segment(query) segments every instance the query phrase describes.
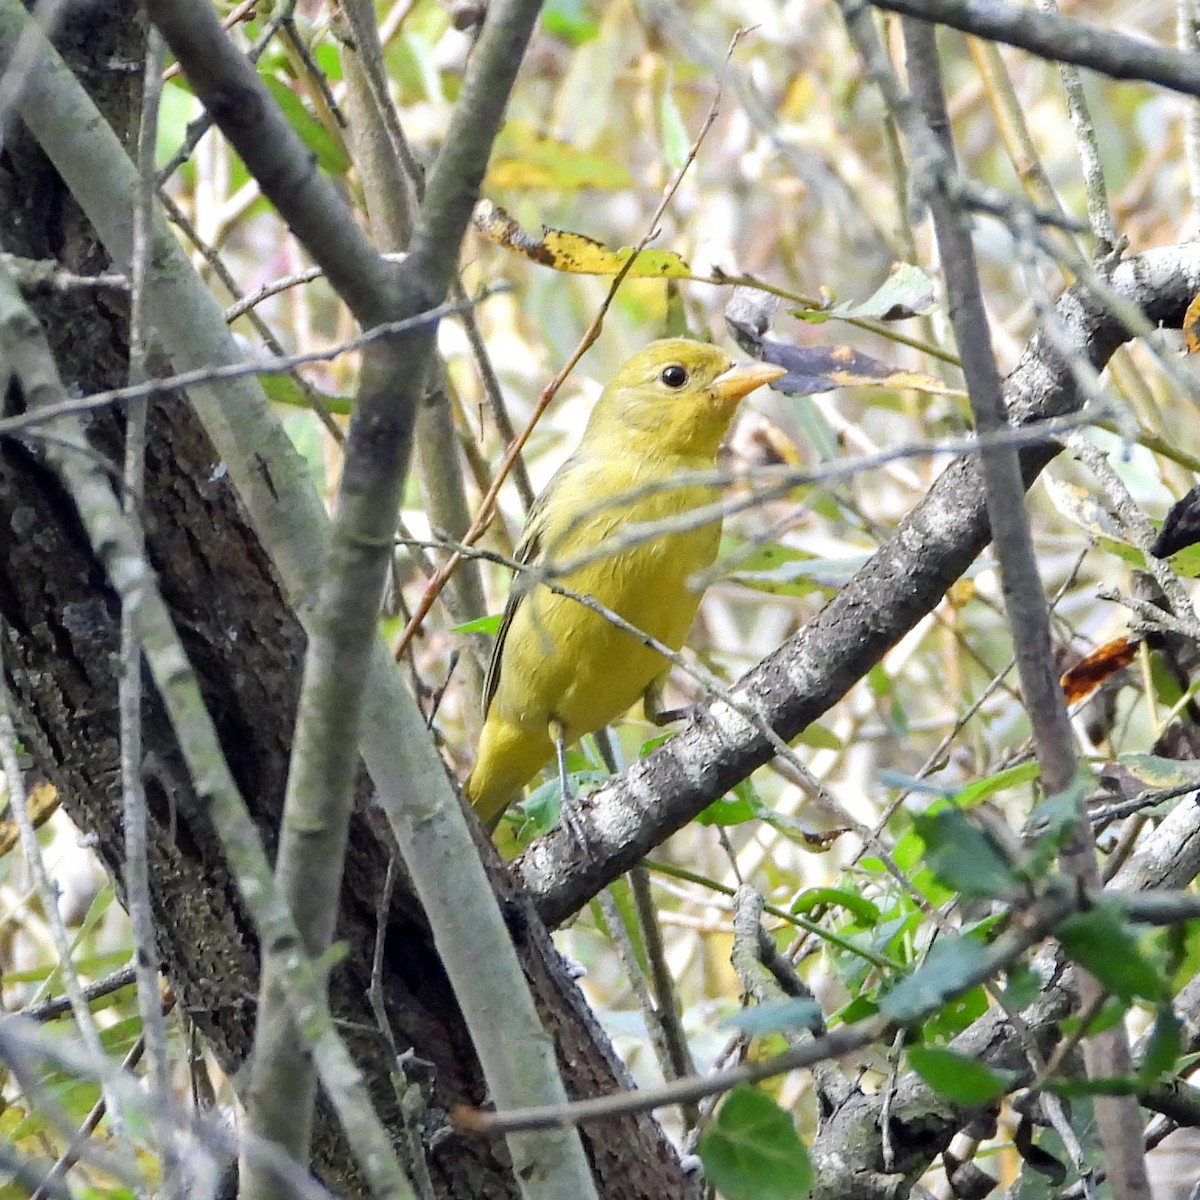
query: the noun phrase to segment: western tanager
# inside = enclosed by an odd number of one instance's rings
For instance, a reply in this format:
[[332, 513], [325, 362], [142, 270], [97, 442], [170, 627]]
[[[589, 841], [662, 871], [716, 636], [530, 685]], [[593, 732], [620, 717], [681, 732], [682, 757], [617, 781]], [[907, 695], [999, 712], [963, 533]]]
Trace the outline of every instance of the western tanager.
[[[680, 476], [714, 468], [718, 448], [744, 394], [785, 374], [783, 368], [759, 363], [736, 364], [724, 350], [682, 338], [654, 341], [624, 364], [598, 398], [578, 448], [556, 473], [532, 507], [515, 557], [572, 592], [588, 595], [673, 651], [682, 646], [701, 600], [694, 578], [714, 563], [722, 524], [717, 517], [697, 528], [650, 531], [718, 498], [713, 487], [675, 482]], [[506, 607], [485, 684], [485, 718], [476, 763], [466, 783], [467, 797], [490, 829], [529, 779], [567, 745], [617, 719], [642, 696], [655, 697], [670, 667], [662, 655], [576, 600], [517, 577]]]

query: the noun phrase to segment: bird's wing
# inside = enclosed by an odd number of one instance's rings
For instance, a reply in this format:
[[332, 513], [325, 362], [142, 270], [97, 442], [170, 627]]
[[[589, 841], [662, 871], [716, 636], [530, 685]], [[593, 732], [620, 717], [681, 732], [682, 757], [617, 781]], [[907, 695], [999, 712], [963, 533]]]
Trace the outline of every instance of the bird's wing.
[[[544, 529], [549, 499], [554, 491], [558, 480], [573, 463], [569, 458], [554, 476], [530, 508], [522, 535], [514, 552], [514, 560], [522, 566], [538, 561], [541, 556]], [[503, 651], [509, 629], [527, 590], [518, 573], [514, 578], [497, 633], [485, 679], [483, 694], [483, 711], [486, 715], [499, 684]]]

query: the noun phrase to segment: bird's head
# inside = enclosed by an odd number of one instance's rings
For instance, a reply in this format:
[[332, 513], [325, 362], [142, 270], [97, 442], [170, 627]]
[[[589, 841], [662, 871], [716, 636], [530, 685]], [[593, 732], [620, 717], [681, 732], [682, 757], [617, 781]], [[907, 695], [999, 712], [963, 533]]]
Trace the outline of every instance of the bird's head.
[[737, 363], [720, 347], [674, 337], [653, 342], [628, 360], [618, 371], [595, 404], [588, 434], [600, 433], [607, 438], [624, 436], [640, 443], [645, 436], [662, 453], [714, 455], [744, 395], [786, 373], [782, 367], [757, 362]]

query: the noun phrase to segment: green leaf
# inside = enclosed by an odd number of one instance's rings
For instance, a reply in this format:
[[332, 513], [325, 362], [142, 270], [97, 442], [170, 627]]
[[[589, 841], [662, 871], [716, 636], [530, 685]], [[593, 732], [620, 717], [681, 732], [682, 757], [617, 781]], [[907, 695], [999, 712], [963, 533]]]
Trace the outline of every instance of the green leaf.
[[954, 994], [974, 985], [979, 972], [987, 961], [986, 951], [978, 942], [968, 938], [951, 939], [943, 938], [936, 942], [921, 967], [897, 983], [880, 1001], [880, 1009], [900, 1022], [911, 1022], [933, 1011]]
[[1032, 781], [1040, 776], [1040, 765], [1036, 762], [1027, 762], [998, 772], [983, 779], [975, 781], [957, 792], [953, 798], [953, 802], [959, 809], [968, 808], [1001, 791]]
[[940, 882], [966, 896], [992, 898], [1002, 896], [1017, 886], [1019, 879], [1013, 865], [991, 839], [962, 815], [957, 809], [943, 808], [937, 812], [921, 814], [914, 818], [914, 826], [926, 845], [926, 862]]
[[[111, 972], [127, 964], [132, 952], [132, 948], [126, 947], [108, 953], [76, 957], [72, 956], [75, 969], [80, 973], [90, 975], [99, 975]], [[5, 982], [10, 984], [21, 983], [43, 984], [49, 979], [58, 975], [59, 964], [55, 962], [39, 964], [23, 971], [13, 971], [5, 973]], [[83, 938], [77, 936], [73, 943], [76, 947]]]
[[297, 95], [281, 80], [272, 74], [260, 72], [259, 78], [274, 99], [285, 118], [306, 146], [315, 156], [319, 167], [328, 174], [338, 176], [345, 175], [349, 167], [349, 160], [341, 146], [317, 120], [309, 113]]
[[927, 866], [910, 874], [910, 881], [913, 887], [925, 900], [930, 907], [938, 908], [954, 899], [958, 893], [952, 888], [947, 886], [937, 878], [933, 870]]
[[698, 824], [705, 826], [728, 826], [740, 824], [763, 817], [766, 811], [765, 807], [748, 781], [744, 781], [725, 796], [709, 805], [695, 819]]
[[934, 1042], [944, 1042], [954, 1038], [985, 1012], [989, 1006], [988, 995], [982, 986], [978, 986], [950, 1000], [936, 1013], [931, 1016], [922, 1026], [923, 1037]]
[[1169, 557], [1168, 562], [1175, 573], [1185, 578], [1195, 578], [1200, 577], [1200, 544], [1194, 544], [1182, 549]]
[[[199, 111], [197, 102], [181, 76], [175, 76], [162, 90], [157, 124], [156, 153], [156, 163], [160, 168], [171, 160], [186, 137], [188, 124], [193, 120]], [[195, 169], [190, 159], [185, 164], [185, 168]]]
[[837, 905], [844, 908], [852, 913], [860, 925], [868, 928], [873, 926], [880, 920], [880, 912], [876, 905], [856, 892], [825, 887], [805, 889], [793, 902], [789, 910], [794, 914], [807, 914], [819, 906]]
[[1058, 936], [1068, 956], [1091, 972], [1105, 989], [1126, 1000], [1139, 997], [1158, 1002], [1165, 999], [1165, 983], [1160, 974], [1144, 954], [1125, 917], [1122, 907], [1111, 901], [1101, 901], [1088, 911], [1072, 915], [1059, 927]]
[[482, 616], [453, 627], [451, 627], [450, 633], [479, 633], [492, 634], [496, 633], [503, 619], [503, 614], [499, 613]]
[[979, 1061], [965, 1057], [943, 1048], [913, 1047], [907, 1053], [909, 1065], [939, 1094], [958, 1104], [973, 1105], [985, 1103], [1007, 1092], [1018, 1078], [1017, 1072], [991, 1069]]
[[808, 824], [800, 817], [763, 805], [760, 818], [790, 841], [807, 849], [819, 852], [827, 851], [830, 841], [829, 835], [824, 833]]
[[319, 70], [329, 82], [335, 83], [341, 82], [343, 78], [341, 54], [338, 47], [328, 41], [323, 41], [310, 47], [310, 53]]
[[[840, 935], [857, 948], [878, 955], [903, 954], [909, 938], [921, 922], [921, 913], [906, 899], [890, 910], [895, 915], [867, 929], [860, 931], [840, 931]], [[855, 964], [865, 971], [871, 965], [855, 955]]]
[[851, 1002], [840, 1008], [827, 1020], [826, 1025], [854, 1025], [858, 1021], [865, 1021], [868, 1016], [874, 1016], [881, 1008], [868, 996], [855, 996]]
[[1073, 795], [1069, 790], [1048, 796], [1032, 810], [1028, 823], [1030, 828], [1042, 839], [1059, 846], [1063, 838], [1071, 832], [1077, 819], [1077, 812]]
[[[898, 838], [892, 851], [892, 860], [899, 869], [907, 873], [913, 871], [921, 861], [925, 851], [925, 843], [915, 829], [908, 829]], [[880, 874], [886, 874], [887, 870], [879, 859], [864, 858], [860, 865], [872, 864], [871, 869]]]
[[791, 1117], [760, 1091], [743, 1083], [729, 1093], [697, 1147], [708, 1181], [728, 1200], [807, 1200], [811, 1192], [812, 1172], [806, 1148], [797, 1135]]
[[548, 0], [541, 10], [541, 23], [544, 31], [565, 41], [574, 47], [596, 38], [598, 29], [583, 0]]
[[1050, 870], [1055, 859], [1073, 833], [1080, 809], [1091, 786], [1091, 774], [1086, 768], [1081, 766], [1071, 784], [1060, 792], [1046, 796], [1035, 808], [1029, 817], [1029, 828], [1036, 832], [1037, 837], [1027, 848], [1021, 864], [1022, 877], [1029, 880], [1039, 880]]
[[719, 1028], [736, 1028], [746, 1033], [757, 1035], [805, 1029], [815, 1032], [820, 1028], [824, 1018], [820, 1007], [815, 1001], [806, 999], [787, 999], [768, 1002], [740, 1009], [737, 1013], [719, 1022]]
[[832, 1016], [827, 1023], [828, 1025], [841, 1024], [850, 1025], [874, 1015], [879, 1011], [878, 1006], [875, 1002], [865, 995], [859, 995], [849, 1002]]
[[1116, 538], [1096, 536], [1095, 540], [1097, 547], [1111, 554], [1134, 569], [1146, 569], [1146, 562], [1145, 555], [1137, 548]]
[[[285, 373], [273, 373], [265, 372], [259, 375], [259, 381], [265, 395], [271, 402], [305, 410], [311, 414], [312, 408], [307, 397], [291, 376]], [[315, 393], [331, 414], [347, 416], [352, 412], [353, 404], [350, 397], [324, 393], [314, 388]]]
[[836, 558], [822, 558], [788, 546], [774, 544], [762, 547], [752, 556], [744, 561], [728, 576], [734, 581], [768, 594], [800, 597], [818, 590], [832, 592], [844, 586], [860, 569], [868, 558], [868, 554], [843, 556]]
[[877, 663], [869, 669], [867, 676], [867, 684], [873, 695], [880, 697], [887, 695], [890, 691], [892, 684], [886, 669], [882, 663]]
[[1150, 660], [1151, 681], [1155, 698], [1166, 707], [1174, 706], [1184, 693], [1170, 666], [1164, 659], [1161, 653], [1151, 653]]
[[[521, 817], [539, 833], [547, 832], [557, 824], [561, 807], [561, 793], [558, 777], [556, 776], [534, 789], [518, 807]], [[576, 753], [568, 753], [568, 784], [575, 795], [602, 785], [610, 778], [609, 774], [591, 768], [584, 756]]]
[[931, 280], [921, 268], [908, 263], [897, 263], [883, 285], [866, 300], [859, 304], [844, 303], [833, 308], [829, 315], [844, 319], [854, 318], [886, 321], [904, 319], [931, 311], [934, 305], [934, 288]]
[[101, 1030], [100, 1035], [101, 1044], [115, 1058], [120, 1058], [127, 1054], [139, 1037], [142, 1029], [140, 1016], [130, 1016], [117, 1021]]
[[1181, 1045], [1181, 1024], [1169, 1003], [1159, 1004], [1156, 1015], [1139, 1068], [1139, 1076], [1144, 1084], [1153, 1084], [1174, 1070]]
[[637, 758], [643, 758], [659, 746], [668, 740], [674, 734], [670, 732], [658, 734], [651, 737], [642, 742], [639, 748]]
[[1200, 786], [1200, 761], [1171, 759], [1150, 754], [1138, 753], [1126, 753], [1118, 756], [1117, 762], [1147, 787], [1155, 789], [1169, 789], [1195, 782]]
[[806, 746], [813, 749], [830, 750], [838, 751], [844, 748], [844, 743], [836, 734], [817, 723], [813, 723], [806, 727], [802, 732], [792, 743]]

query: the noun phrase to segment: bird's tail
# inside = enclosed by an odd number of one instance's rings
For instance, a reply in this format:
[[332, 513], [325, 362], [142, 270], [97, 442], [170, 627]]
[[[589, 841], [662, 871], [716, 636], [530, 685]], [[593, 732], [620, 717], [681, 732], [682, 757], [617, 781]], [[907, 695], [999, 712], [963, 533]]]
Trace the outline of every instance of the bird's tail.
[[489, 716], [481, 734], [476, 762], [465, 784], [466, 797], [486, 827], [493, 830], [522, 787], [553, 758], [554, 748], [547, 731], [540, 737], [530, 735], [528, 730]]

